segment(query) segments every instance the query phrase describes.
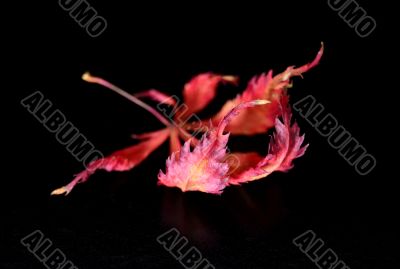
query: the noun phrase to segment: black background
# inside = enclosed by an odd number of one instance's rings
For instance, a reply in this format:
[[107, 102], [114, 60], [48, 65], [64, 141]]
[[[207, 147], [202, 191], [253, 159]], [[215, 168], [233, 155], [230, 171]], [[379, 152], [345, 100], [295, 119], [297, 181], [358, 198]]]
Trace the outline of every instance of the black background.
[[[378, 27], [370, 37], [361, 38], [323, 1], [281, 1], [247, 4], [192, 2], [187, 4], [157, 3], [138, 4], [119, 1], [104, 3], [89, 1], [108, 22], [108, 29], [100, 36], [92, 39], [56, 2], [19, 4], [3, 11], [15, 15], [15, 19], [3, 24], [6, 32], [4, 58], [10, 60], [6, 65], [6, 80], [12, 83], [3, 90], [11, 95], [3, 106], [5, 123], [9, 128], [3, 128], [6, 161], [2, 178], [2, 202], [4, 218], [2, 222], [0, 268], [45, 268], [19, 242], [21, 238], [38, 228], [80, 268], [183, 268], [180, 264], [156, 242], [156, 237], [174, 226], [218, 268], [318, 268], [292, 244], [292, 239], [310, 228], [327, 243], [350, 268], [394, 268], [397, 233], [392, 219], [396, 214], [392, 184], [396, 176], [385, 176], [383, 167], [389, 158], [384, 152], [396, 142], [390, 138], [390, 125], [383, 124], [383, 116], [389, 114], [385, 100], [389, 98], [385, 67], [390, 57], [386, 6], [358, 1], [377, 22]], [[326, 107], [377, 160], [378, 165], [370, 175], [361, 176], [296, 112], [295, 116], [310, 146], [305, 156], [295, 162], [295, 167], [288, 173], [276, 173], [263, 180], [239, 187], [228, 187], [221, 197], [203, 193], [186, 193], [156, 185], [158, 169], [165, 167], [168, 148], [166, 143], [138, 167], [128, 172], [97, 172], [87, 183], [79, 185], [68, 197], [49, 197], [50, 190], [65, 184], [84, 167], [18, 102], [38, 89], [101, 151], [107, 154], [135, 143], [129, 135], [155, 130], [162, 127], [150, 114], [104, 88], [84, 82], [80, 78], [85, 71], [104, 78], [131, 92], [154, 88], [172, 94], [179, 94], [185, 82], [198, 73], [210, 71], [241, 76], [239, 88], [221, 88], [216, 101], [202, 116], [212, 115], [224, 101], [240, 92], [252, 76], [273, 69], [276, 74], [290, 65], [300, 65], [312, 60], [323, 40], [327, 48], [320, 65], [294, 81], [294, 88], [290, 90], [292, 103], [310, 94]], [[258, 149], [267, 147], [266, 136], [241, 140], [239, 146]]]

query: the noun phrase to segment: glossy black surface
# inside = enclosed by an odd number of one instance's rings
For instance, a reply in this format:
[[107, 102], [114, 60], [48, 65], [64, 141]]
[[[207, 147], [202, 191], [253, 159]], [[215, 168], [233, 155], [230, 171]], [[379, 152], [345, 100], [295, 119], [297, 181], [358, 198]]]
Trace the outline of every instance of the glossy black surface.
[[[379, 26], [369, 38], [361, 38], [323, 1], [300, 2], [279, 1], [261, 4], [225, 4], [223, 8], [200, 2], [177, 7], [166, 4], [148, 4], [144, 7], [135, 4], [90, 2], [108, 22], [108, 28], [100, 37], [92, 39], [55, 3], [30, 3], [8, 9], [18, 15], [16, 21], [7, 23], [11, 36], [5, 40], [7, 54], [11, 54], [7, 77], [12, 83], [3, 90], [12, 95], [6, 102], [10, 109], [4, 112], [6, 125], [4, 147], [11, 149], [4, 154], [6, 161], [2, 178], [2, 200], [3, 211], [0, 268], [46, 268], [20, 244], [20, 238], [39, 228], [79, 268], [183, 268], [156, 240], [157, 236], [175, 226], [216, 268], [318, 268], [291, 241], [309, 228], [327, 243], [350, 268], [395, 268], [396, 241], [399, 235], [393, 219], [396, 214], [393, 183], [396, 176], [386, 176], [385, 172], [394, 170], [383, 168], [390, 158], [386, 153], [393, 143], [383, 122], [389, 113], [387, 86], [386, 64], [390, 56], [389, 26], [383, 5], [359, 2], [377, 21]], [[83, 167], [40, 123], [19, 104], [20, 100], [38, 89], [61, 110], [98, 149], [107, 154], [135, 143], [129, 135], [158, 129], [162, 127], [152, 116], [121, 97], [101, 87], [83, 82], [80, 78], [85, 70], [102, 77], [131, 92], [154, 88], [173, 94], [179, 94], [185, 82], [198, 73], [210, 71], [241, 76], [240, 88], [223, 87], [209, 109], [199, 115], [205, 117], [217, 111], [224, 101], [235, 96], [252, 76], [273, 69], [276, 74], [291, 65], [300, 65], [312, 60], [318, 50], [321, 41], [325, 41], [326, 51], [319, 66], [304, 75], [304, 79], [296, 78], [291, 92], [293, 103], [310, 93], [327, 108], [378, 161], [378, 166], [368, 176], [360, 176], [298, 113], [294, 114], [310, 146], [305, 156], [295, 161], [295, 168], [287, 173], [276, 173], [263, 180], [239, 187], [228, 187], [221, 197], [202, 193], [186, 193], [156, 185], [158, 169], [164, 169], [169, 147], [165, 144], [138, 167], [128, 172], [97, 172], [87, 183], [78, 185], [68, 197], [49, 197], [50, 191], [68, 182]], [[252, 138], [234, 139], [230, 147], [256, 149], [266, 152], [268, 139], [268, 135]]]

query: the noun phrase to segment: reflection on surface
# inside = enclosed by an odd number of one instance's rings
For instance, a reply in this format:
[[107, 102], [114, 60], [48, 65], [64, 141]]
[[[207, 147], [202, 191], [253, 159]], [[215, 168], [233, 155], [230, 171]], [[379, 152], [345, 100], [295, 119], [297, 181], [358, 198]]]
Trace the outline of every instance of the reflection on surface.
[[219, 239], [223, 235], [228, 233], [246, 236], [247, 235], [260, 235], [269, 233], [285, 217], [286, 213], [283, 203], [281, 190], [279, 186], [275, 184], [259, 184], [257, 189], [252, 187], [251, 189], [246, 186], [238, 187], [233, 187], [226, 191], [220, 196], [213, 195], [195, 192], [189, 192], [183, 193], [176, 189], [165, 188], [162, 193], [161, 206], [161, 212], [162, 226], [177, 228], [180, 232], [191, 240], [209, 245], [215, 245], [219, 243]]

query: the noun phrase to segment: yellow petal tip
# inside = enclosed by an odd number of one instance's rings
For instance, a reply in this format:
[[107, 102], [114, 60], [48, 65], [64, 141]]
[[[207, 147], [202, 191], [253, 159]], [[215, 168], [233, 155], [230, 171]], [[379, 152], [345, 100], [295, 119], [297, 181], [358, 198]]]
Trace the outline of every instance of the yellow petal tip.
[[237, 76], [227, 75], [222, 77], [224, 81], [235, 83], [238, 81], [238, 77]]
[[255, 105], [264, 105], [272, 102], [268, 101], [270, 100], [258, 99], [260, 100], [256, 100], [254, 101]]
[[85, 72], [82, 76], [82, 78], [81, 76], [82, 80], [89, 82], [94, 82], [94, 78], [89, 72]]
[[68, 191], [65, 187], [61, 187], [61, 188], [56, 189], [51, 192], [51, 195], [59, 195], [63, 194], [67, 195], [68, 193]]

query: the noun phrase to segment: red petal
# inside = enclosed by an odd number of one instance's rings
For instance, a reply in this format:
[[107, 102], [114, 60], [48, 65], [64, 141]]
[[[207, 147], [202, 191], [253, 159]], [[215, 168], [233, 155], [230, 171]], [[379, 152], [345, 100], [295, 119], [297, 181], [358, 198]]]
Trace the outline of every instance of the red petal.
[[272, 70], [267, 75], [263, 74], [258, 77], [254, 77], [249, 83], [245, 91], [240, 95], [234, 99], [229, 101], [225, 104], [217, 115], [213, 117], [212, 122], [215, 123], [220, 121], [226, 113], [234, 107], [243, 102], [246, 102], [257, 99], [264, 99], [272, 102], [267, 106], [260, 106], [249, 109], [245, 111], [232, 121], [226, 129], [233, 134], [241, 134], [248, 135], [264, 133], [275, 125], [275, 119], [279, 113], [279, 102], [286, 89], [291, 86], [290, 79], [295, 76], [301, 76], [302, 74], [318, 64], [323, 54], [323, 44], [314, 60], [310, 63], [295, 69], [292, 67], [287, 68], [284, 72], [273, 77], [272, 76]]
[[143, 161], [152, 152], [157, 148], [168, 138], [170, 132], [169, 128], [145, 134], [139, 136], [143, 139], [139, 144], [114, 152], [110, 156], [91, 162], [85, 171], [81, 172], [67, 185], [55, 190], [51, 193], [52, 195], [67, 194], [74, 188], [76, 184], [84, 182], [88, 179], [90, 175], [94, 173], [96, 170], [101, 169], [108, 171], [124, 171], [129, 170]]
[[170, 153], [172, 154], [174, 152], [179, 152], [181, 148], [181, 143], [179, 137], [179, 132], [176, 128], [172, 128], [171, 130], [170, 137]]
[[229, 174], [232, 177], [236, 177], [236, 176], [241, 174], [251, 168], [256, 166], [263, 158], [261, 155], [256, 152], [245, 152], [247, 153], [239, 152], [234, 152], [227, 157], [231, 159]]
[[300, 137], [300, 131], [298, 126], [295, 122], [291, 127], [290, 120], [291, 122], [291, 113], [290, 108], [287, 103], [287, 97], [282, 98], [282, 104], [281, 115], [283, 119], [283, 123], [277, 116], [275, 127], [275, 132], [269, 145], [269, 154], [255, 166], [239, 174], [233, 175], [228, 184], [238, 184], [256, 180], [265, 177], [275, 171], [281, 171], [285, 172], [293, 167], [292, 162], [294, 159], [303, 155], [308, 145], [301, 147], [304, 140], [304, 135]]
[[183, 95], [185, 104], [189, 110], [185, 111], [185, 115], [189, 116], [194, 113], [199, 111], [206, 107], [215, 96], [217, 87], [219, 83], [223, 82], [227, 82], [236, 83], [236, 78], [231, 76], [224, 76], [218, 75], [211, 73], [204, 73], [206, 74], [201, 74], [195, 77], [184, 86]]

